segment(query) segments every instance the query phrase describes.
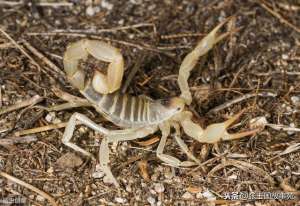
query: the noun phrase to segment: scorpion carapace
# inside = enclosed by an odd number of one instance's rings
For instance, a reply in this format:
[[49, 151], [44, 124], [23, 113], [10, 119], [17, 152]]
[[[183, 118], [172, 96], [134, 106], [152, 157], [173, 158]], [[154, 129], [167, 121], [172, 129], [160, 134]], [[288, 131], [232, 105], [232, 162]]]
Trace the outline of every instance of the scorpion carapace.
[[[83, 149], [70, 141], [77, 123], [83, 124], [104, 135], [99, 152], [100, 165], [105, 174], [110, 178], [115, 185], [119, 186], [118, 182], [113, 175], [109, 167], [109, 143], [142, 138], [161, 129], [162, 136], [156, 151], [157, 157], [167, 164], [176, 167], [189, 166], [201, 163], [189, 150], [187, 146], [181, 138], [180, 125], [184, 132], [195, 140], [204, 143], [215, 143], [222, 140], [231, 140], [255, 134], [258, 130], [256, 129], [249, 131], [233, 134], [227, 133], [227, 128], [236, 121], [245, 110], [235, 115], [222, 123], [211, 124], [205, 129], [192, 121], [192, 113], [185, 108], [185, 104], [190, 104], [192, 100], [187, 81], [192, 70], [200, 57], [208, 52], [217, 43], [228, 36], [229, 32], [217, 36], [218, 31], [230, 18], [218, 25], [205, 37], [197, 44], [196, 48], [189, 53], [184, 59], [180, 67], [178, 81], [181, 92], [181, 96], [172, 98], [165, 100], [152, 100], [148, 98], [138, 97], [131, 96], [127, 94], [118, 93], [124, 72], [124, 63], [122, 55], [119, 50], [108, 44], [100, 41], [84, 39], [69, 45], [64, 55], [64, 67], [69, 81], [90, 101], [97, 111], [105, 116], [108, 120], [124, 129], [116, 130], [109, 130], [95, 123], [84, 115], [77, 113], [73, 114], [68, 123], [63, 136], [63, 143], [77, 151], [89, 156], [93, 158], [93, 155]], [[79, 68], [79, 60], [86, 60], [89, 54], [95, 58], [109, 63], [106, 75], [98, 71], [96, 71], [91, 79], [87, 79], [83, 70]], [[167, 138], [169, 136], [171, 126], [175, 129], [174, 139], [185, 153], [191, 161], [182, 161], [172, 156], [163, 153]]]

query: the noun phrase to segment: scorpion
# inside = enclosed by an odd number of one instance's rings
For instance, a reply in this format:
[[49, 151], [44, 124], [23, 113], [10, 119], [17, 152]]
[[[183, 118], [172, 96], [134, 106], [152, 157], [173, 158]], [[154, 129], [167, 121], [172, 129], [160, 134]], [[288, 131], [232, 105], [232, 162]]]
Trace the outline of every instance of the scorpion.
[[[94, 122], [86, 116], [80, 113], [74, 113], [69, 120], [64, 132], [62, 140], [63, 144], [77, 151], [94, 159], [93, 155], [71, 141], [76, 124], [82, 124], [102, 134], [103, 138], [100, 145], [99, 154], [100, 168], [116, 187], [119, 187], [119, 183], [111, 172], [109, 165], [109, 143], [132, 140], [143, 138], [160, 130], [162, 135], [156, 150], [156, 156], [162, 161], [168, 165], [175, 167], [187, 167], [200, 164], [200, 160], [195, 157], [181, 138], [181, 127], [188, 136], [201, 143], [216, 143], [222, 140], [232, 140], [237, 139], [255, 134], [259, 130], [255, 129], [233, 134], [228, 133], [227, 128], [235, 122], [244, 112], [244, 110], [234, 115], [226, 121], [209, 125], [205, 130], [192, 120], [193, 114], [185, 107], [192, 102], [192, 98], [187, 81], [191, 71], [195, 66], [200, 57], [204, 55], [229, 34], [228, 32], [218, 35], [218, 31], [228, 20], [228, 19], [218, 24], [210, 33], [203, 38], [191, 52], [187, 54], [182, 63], [179, 70], [178, 83], [182, 94], [178, 97], [174, 97], [166, 99], [154, 100], [140, 96], [132, 96], [128, 94], [123, 94], [119, 91], [124, 73], [124, 60], [120, 50], [107, 43], [97, 40], [83, 39], [69, 45], [65, 51], [63, 59], [64, 69], [70, 83], [79, 90], [82, 95], [92, 104], [94, 108], [108, 120], [121, 128], [116, 130], [110, 130]], [[109, 63], [106, 74], [99, 71], [95, 71], [91, 78], [87, 78], [87, 74], [79, 66], [80, 61], [86, 61], [89, 55], [97, 59]], [[182, 161], [180, 159], [164, 153], [167, 138], [174, 127], [174, 139], [182, 150], [190, 160]]]

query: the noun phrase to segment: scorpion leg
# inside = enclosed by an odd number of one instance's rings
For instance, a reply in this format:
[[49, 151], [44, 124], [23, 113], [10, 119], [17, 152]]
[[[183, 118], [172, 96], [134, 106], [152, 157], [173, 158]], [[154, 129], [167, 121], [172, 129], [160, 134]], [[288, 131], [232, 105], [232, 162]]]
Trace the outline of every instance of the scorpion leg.
[[191, 51], [184, 59], [180, 67], [179, 71], [178, 82], [181, 92], [181, 97], [185, 100], [188, 105], [192, 102], [192, 98], [188, 84], [188, 79], [190, 75], [191, 70], [195, 67], [199, 58], [204, 55], [210, 50], [214, 47], [213, 46], [233, 32], [229, 32], [219, 35], [218, 37], [217, 33], [220, 28], [227, 22], [232, 18], [227, 18], [226, 20], [222, 22], [218, 25], [206, 36], [198, 43], [194, 50]]
[[[79, 121], [79, 123], [83, 124], [92, 129], [106, 136], [115, 135], [119, 135], [121, 136], [126, 134], [130, 134], [138, 131], [137, 130], [137, 129], [114, 130], [109, 130], [95, 123], [87, 117], [85, 115], [78, 113], [74, 113], [71, 117], [65, 129], [62, 140], [63, 144], [75, 150], [76, 151], [80, 152], [85, 155], [90, 157], [93, 158], [92, 154], [86, 151], [80, 147], [70, 141], [73, 135], [77, 121]], [[148, 131], [153, 133], [153, 129], [152, 131]]]
[[119, 187], [119, 184], [114, 176], [111, 171], [110, 167], [108, 166], [109, 162], [109, 148], [108, 144], [112, 142], [124, 141], [136, 139], [145, 137], [153, 133], [157, 130], [156, 126], [135, 129], [119, 130], [114, 130], [110, 131], [108, 136], [104, 137], [101, 143], [99, 154], [100, 166], [102, 170], [106, 175], [113, 183], [116, 187]]
[[121, 130], [109, 130], [95, 123], [83, 114], [78, 113], [74, 113], [71, 117], [64, 132], [62, 140], [63, 144], [75, 150], [76, 151], [88, 156], [94, 159], [93, 155], [70, 141], [74, 132], [77, 121], [82, 124], [83, 124], [92, 129], [104, 135], [105, 136], [102, 141], [100, 146], [99, 155], [100, 164], [101, 168], [106, 175], [112, 180], [114, 185], [118, 187], [119, 185], [112, 173], [108, 165], [109, 161], [109, 150], [108, 143], [126, 140], [131, 140], [135, 139], [142, 138], [157, 131], [157, 126], [151, 126], [144, 128], [127, 129]]
[[185, 167], [194, 165], [194, 163], [189, 161], [181, 161], [175, 157], [165, 154], [163, 154], [163, 152], [166, 142], [168, 135], [169, 137], [170, 131], [170, 127], [169, 123], [164, 123], [160, 125], [160, 128], [162, 132], [162, 137], [157, 148], [156, 152], [157, 156], [160, 160], [173, 167]]
[[78, 152], [82, 152], [81, 153], [94, 159], [93, 155], [82, 148], [71, 142], [70, 141], [72, 137], [77, 123], [77, 119], [80, 123], [85, 125], [91, 128], [100, 133], [104, 134], [108, 134], [109, 131], [106, 129], [98, 125], [84, 115], [79, 113], [74, 113], [71, 117], [65, 129], [62, 140], [62, 143]]
[[[175, 133], [174, 137], [177, 143], [180, 147], [182, 150], [183, 151], [185, 152], [188, 157], [189, 158], [196, 162], [197, 164], [201, 164], [200, 160], [197, 159], [189, 150], [187, 146], [184, 142], [180, 137], [181, 136], [180, 131], [180, 127], [178, 123], [173, 123], [173, 125], [172, 125], [175, 129]], [[187, 162], [189, 161], [185, 162], [191, 165], [186, 165], [188, 166], [192, 166], [196, 164], [193, 162]]]

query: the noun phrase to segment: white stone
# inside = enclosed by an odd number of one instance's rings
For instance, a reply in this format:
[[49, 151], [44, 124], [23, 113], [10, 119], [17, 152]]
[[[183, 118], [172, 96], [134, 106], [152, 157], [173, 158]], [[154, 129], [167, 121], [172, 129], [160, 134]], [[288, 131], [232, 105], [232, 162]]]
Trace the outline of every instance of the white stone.
[[[295, 128], [295, 123], [291, 123], [288, 125], [292, 128]], [[287, 131], [288, 134], [291, 135], [295, 134], [295, 131]]]
[[233, 174], [227, 177], [229, 178], [227, 179], [232, 180], [236, 180], [237, 179], [237, 175], [235, 174]]
[[88, 6], [86, 9], [86, 14], [89, 16], [94, 16], [95, 12], [93, 7], [92, 6]]
[[147, 198], [147, 200], [151, 205], [151, 206], [155, 204], [156, 201], [154, 197], [150, 196]]
[[94, 171], [96, 172], [92, 173], [92, 177], [96, 179], [100, 179], [100, 178], [104, 177], [105, 173], [101, 171]]
[[266, 118], [267, 117], [261, 116], [254, 118], [250, 120], [250, 128], [252, 129], [260, 127], [260, 128], [264, 128], [267, 123], [268, 125], [268, 122]]
[[291, 100], [293, 104], [293, 105], [298, 106], [300, 106], [300, 97], [298, 96], [293, 96], [292, 95]]
[[123, 204], [127, 202], [127, 199], [119, 197], [115, 197], [115, 201], [118, 203], [119, 203]]
[[106, 0], [102, 0], [101, 3], [101, 7], [107, 9], [108, 10], [112, 10], [113, 6], [113, 4], [109, 3], [110, 2]]
[[37, 195], [36, 200], [42, 202], [46, 201], [45, 200], [45, 198], [43, 196], [39, 195]]
[[282, 59], [287, 60], [289, 57], [287, 54], [282, 54]]
[[104, 176], [103, 178], [103, 182], [106, 184], [113, 184], [113, 182], [108, 176]]
[[215, 195], [208, 190], [207, 190], [201, 194], [203, 195], [203, 197], [208, 199], [206, 200], [216, 200], [216, 199]]
[[163, 193], [165, 189], [163, 184], [161, 183], [156, 183], [154, 186], [154, 190], [158, 193]]
[[55, 113], [53, 112], [51, 112], [47, 114], [45, 118], [46, 121], [50, 123], [54, 120], [55, 116]]
[[185, 192], [182, 196], [183, 199], [192, 199], [193, 197], [193, 195], [191, 193], [187, 192]]

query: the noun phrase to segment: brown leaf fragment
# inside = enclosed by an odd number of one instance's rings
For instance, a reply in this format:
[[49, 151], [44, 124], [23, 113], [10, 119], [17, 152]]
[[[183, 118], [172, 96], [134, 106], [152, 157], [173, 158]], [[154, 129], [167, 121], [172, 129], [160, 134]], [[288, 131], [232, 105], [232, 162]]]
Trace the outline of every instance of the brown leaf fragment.
[[161, 139], [157, 136], [154, 137], [150, 139], [148, 139], [150, 140], [135, 142], [141, 146], [144, 146], [145, 147], [153, 144], [159, 141]]
[[69, 152], [70, 153], [67, 153], [60, 157], [56, 162], [57, 165], [61, 168], [74, 168], [79, 166], [83, 163], [82, 159], [73, 153]]
[[199, 187], [195, 186], [189, 186], [186, 190], [191, 193], [195, 193], [193, 194], [201, 192], [203, 190]]
[[144, 180], [148, 182], [150, 181], [149, 173], [148, 172], [148, 168], [147, 170], [148, 166], [148, 162], [146, 160], [142, 160], [138, 162], [138, 165], [140, 173]]
[[293, 187], [289, 184], [289, 178], [285, 178], [285, 180], [284, 178], [280, 184], [280, 187], [286, 192], [297, 192], [297, 189]]

